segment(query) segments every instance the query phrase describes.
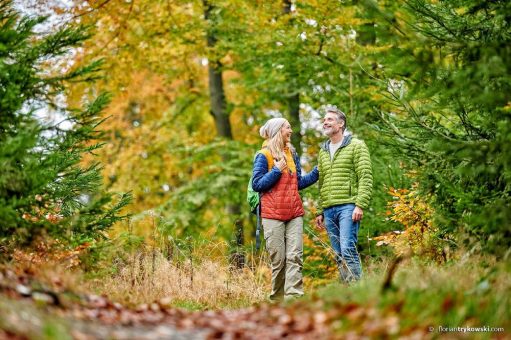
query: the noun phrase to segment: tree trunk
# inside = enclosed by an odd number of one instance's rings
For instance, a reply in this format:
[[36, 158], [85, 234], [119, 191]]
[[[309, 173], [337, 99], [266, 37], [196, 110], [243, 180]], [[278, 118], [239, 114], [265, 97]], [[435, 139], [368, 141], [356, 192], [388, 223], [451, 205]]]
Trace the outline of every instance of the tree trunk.
[[[229, 116], [227, 109], [221, 66], [221, 62], [218, 60], [214, 60], [208, 59], [208, 66], [209, 87], [210, 95], [210, 112], [214, 119], [218, 136], [232, 140], [233, 139]], [[209, 24], [207, 32], [207, 48], [214, 49], [217, 42], [217, 38], [214, 32], [214, 23], [211, 17], [211, 14], [214, 7], [208, 1], [204, 0], [204, 15]]]
[[210, 98], [210, 103], [211, 107], [210, 112], [214, 118], [215, 123], [218, 136], [232, 140], [233, 139], [231, 126], [229, 118], [229, 114], [226, 109], [226, 102], [220, 62], [216, 62], [210, 61], [208, 65]]
[[300, 97], [298, 92], [289, 98], [287, 103], [289, 112], [289, 120], [293, 130], [292, 139], [291, 141], [297, 152], [300, 156], [302, 151], [301, 146], [302, 135], [301, 134], [301, 123], [299, 113]]
[[[210, 97], [210, 112], [214, 119], [218, 137], [233, 140], [232, 130], [229, 118], [230, 113], [227, 111], [227, 107], [220, 60], [209, 60], [208, 61], [208, 70]], [[243, 224], [240, 218], [241, 212], [240, 206], [235, 204], [228, 204], [226, 210], [229, 215], [235, 217], [235, 231], [236, 247], [242, 247], [244, 242], [243, 235]], [[211, 14], [214, 6], [206, 0], [203, 1], [205, 18], [208, 22], [207, 39], [207, 45], [209, 49], [214, 49], [216, 45], [217, 39], [213, 29], [215, 24]], [[234, 265], [238, 268], [242, 268], [245, 262], [243, 254], [236, 250], [231, 259]]]
[[284, 0], [283, 3], [283, 13], [286, 14], [290, 14], [291, 12], [292, 1], [290, 0]]
[[[291, 125], [293, 130], [292, 139], [291, 141], [296, 150], [300, 156], [302, 152], [301, 143], [302, 139], [301, 128], [301, 123], [299, 115], [300, 96], [299, 93], [296, 93], [287, 99], [287, 108], [289, 117], [289, 121]], [[282, 12], [284, 15], [288, 15], [291, 13], [292, 1], [290, 0], [284, 0], [283, 3]], [[292, 23], [292, 20], [289, 21]]]

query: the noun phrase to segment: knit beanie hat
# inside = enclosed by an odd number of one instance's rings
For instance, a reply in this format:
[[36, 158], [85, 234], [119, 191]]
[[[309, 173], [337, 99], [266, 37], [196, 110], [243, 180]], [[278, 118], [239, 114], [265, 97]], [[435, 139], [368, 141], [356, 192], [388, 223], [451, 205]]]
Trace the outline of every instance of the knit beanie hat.
[[287, 121], [285, 118], [273, 118], [269, 120], [260, 128], [259, 132], [260, 132], [261, 137], [265, 139], [269, 139], [273, 137], [279, 132], [282, 127]]

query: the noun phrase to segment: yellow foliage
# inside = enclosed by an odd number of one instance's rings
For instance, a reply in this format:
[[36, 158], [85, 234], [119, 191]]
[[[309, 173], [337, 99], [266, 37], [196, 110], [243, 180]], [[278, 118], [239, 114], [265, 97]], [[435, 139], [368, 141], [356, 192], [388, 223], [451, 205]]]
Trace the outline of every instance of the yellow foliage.
[[418, 184], [414, 183], [411, 190], [390, 188], [389, 193], [393, 199], [388, 205], [389, 210], [386, 211], [387, 218], [402, 225], [405, 229], [402, 231], [394, 231], [374, 238], [377, 242], [377, 246], [390, 245], [398, 255], [404, 255], [410, 253], [432, 259], [439, 262], [445, 259], [441, 240], [437, 237], [438, 229], [432, 222], [433, 209], [428, 204], [426, 200], [418, 195]]

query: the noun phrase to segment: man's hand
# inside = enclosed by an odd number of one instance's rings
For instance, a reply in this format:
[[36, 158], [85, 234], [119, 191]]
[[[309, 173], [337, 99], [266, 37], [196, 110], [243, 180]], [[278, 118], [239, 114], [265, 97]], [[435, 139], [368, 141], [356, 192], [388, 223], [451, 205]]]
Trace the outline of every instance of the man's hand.
[[362, 219], [363, 215], [363, 211], [360, 207], [356, 206], [353, 212], [352, 217], [353, 221], [356, 222], [360, 221]]
[[324, 220], [323, 215], [318, 215], [315, 219], [315, 224], [317, 229], [321, 230], [325, 229], [324, 222]]

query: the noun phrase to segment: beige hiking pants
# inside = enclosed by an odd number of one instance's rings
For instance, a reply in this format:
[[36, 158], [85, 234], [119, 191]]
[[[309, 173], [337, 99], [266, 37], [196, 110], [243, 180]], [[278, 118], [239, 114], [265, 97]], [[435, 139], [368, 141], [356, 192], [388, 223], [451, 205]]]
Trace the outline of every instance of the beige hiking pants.
[[266, 247], [270, 256], [272, 272], [272, 289], [270, 299], [277, 300], [284, 298], [298, 297], [303, 295], [303, 282], [302, 278], [303, 256], [303, 221], [302, 217], [298, 217], [286, 222], [278, 220], [262, 218], [262, 223], [264, 230], [264, 236], [266, 243]]

